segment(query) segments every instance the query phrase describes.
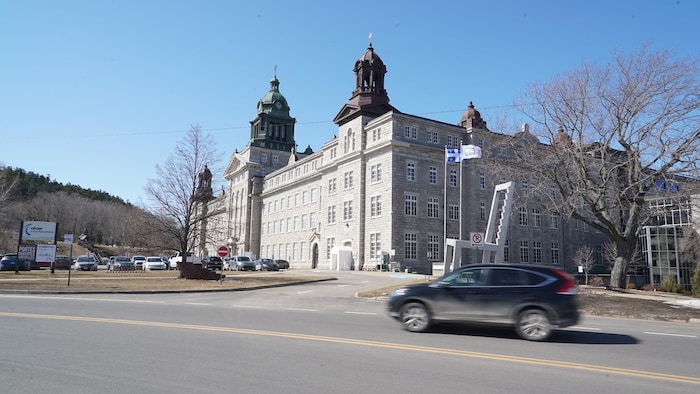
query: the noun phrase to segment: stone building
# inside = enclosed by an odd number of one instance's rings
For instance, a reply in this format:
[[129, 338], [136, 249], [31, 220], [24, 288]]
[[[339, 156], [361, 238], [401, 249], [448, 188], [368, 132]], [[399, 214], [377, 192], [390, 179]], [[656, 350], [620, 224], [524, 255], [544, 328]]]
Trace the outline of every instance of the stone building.
[[[207, 239], [198, 253], [213, 253], [219, 244], [233, 245], [233, 253], [289, 260], [293, 268], [346, 269], [365, 269], [388, 268], [383, 262], [390, 260], [391, 268], [431, 274], [433, 263], [443, 261], [445, 238], [465, 238], [472, 232], [485, 232], [494, 185], [506, 181], [516, 181], [521, 196], [527, 196], [527, 179], [503, 179], [479, 160], [466, 160], [460, 163], [446, 163], [445, 148], [457, 148], [466, 143], [478, 145], [487, 153], [494, 141], [505, 136], [491, 131], [471, 102], [457, 123], [451, 124], [401, 112], [390, 104], [385, 82], [387, 68], [371, 44], [354, 65], [355, 85], [350, 98], [333, 119], [338, 131], [315, 153], [308, 147], [304, 152], [296, 152], [295, 123], [286, 100], [280, 92], [276, 74], [270, 83], [270, 90], [257, 104], [257, 115], [251, 123], [250, 141], [242, 151], [233, 153], [224, 174], [227, 184], [225, 193], [210, 202], [210, 212], [219, 212], [210, 225], [218, 227], [218, 239]], [[573, 273], [572, 259], [576, 250], [583, 244], [601, 245], [605, 237], [574, 221], [568, 221], [550, 213], [544, 204], [526, 198], [513, 210], [503, 259], [507, 262], [558, 264]], [[462, 263], [481, 263], [481, 250], [473, 249], [464, 253]], [[338, 259], [343, 250], [351, 257], [349, 264]], [[535, 139], [526, 128], [517, 137]]]

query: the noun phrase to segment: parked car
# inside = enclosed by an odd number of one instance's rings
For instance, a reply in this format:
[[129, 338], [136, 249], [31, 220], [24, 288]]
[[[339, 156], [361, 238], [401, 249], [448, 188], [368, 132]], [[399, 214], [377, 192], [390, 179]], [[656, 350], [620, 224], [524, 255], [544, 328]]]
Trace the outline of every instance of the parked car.
[[126, 256], [112, 256], [108, 265], [108, 269], [114, 271], [130, 271], [135, 269], [134, 262]]
[[144, 260], [142, 264], [142, 268], [144, 271], [153, 270], [166, 270], [167, 266], [159, 256], [149, 256]]
[[480, 264], [464, 267], [448, 274], [431, 283], [410, 285], [394, 290], [389, 297], [388, 306], [389, 315], [400, 321], [406, 330], [414, 332], [424, 332], [435, 322], [477, 323], [507, 325], [513, 326], [521, 338], [533, 341], [544, 341], [551, 335], [553, 327], [564, 327], [576, 324], [579, 318], [576, 284], [570, 276], [559, 268], [542, 266], [527, 265]]
[[25, 260], [19, 259], [17, 254], [5, 254], [0, 260], [0, 271], [29, 271], [30, 269], [29, 263]]
[[290, 265], [288, 261], [286, 260], [275, 260], [275, 261], [278, 265], [279, 269], [289, 269], [290, 267]]
[[143, 269], [143, 263], [145, 262], [146, 258], [145, 256], [140, 255], [136, 255], [132, 257], [132, 261], [134, 264], [135, 269], [139, 270]]
[[86, 255], [81, 255], [75, 260], [74, 267], [75, 270], [80, 270], [97, 271], [98, 263], [94, 256]]
[[247, 256], [233, 256], [225, 259], [224, 264], [224, 270], [247, 271], [255, 271], [256, 269], [255, 263]]
[[55, 260], [53, 264], [54, 265], [54, 269], [69, 269], [71, 268], [72, 262], [69, 256], [65, 255], [55, 255]]
[[221, 270], [223, 266], [223, 260], [218, 256], [206, 256], [202, 261], [203, 268], [213, 270]]
[[[176, 269], [178, 268], [177, 264], [182, 261], [182, 255], [178, 251], [174, 256], [170, 257], [168, 264], [171, 269]], [[195, 264], [202, 264], [200, 257], [196, 255], [191, 251], [186, 253], [185, 261]]]
[[255, 261], [256, 269], [257, 270], [264, 271], [262, 270], [269, 271], [279, 271], [279, 267], [275, 260], [268, 258], [261, 258]]

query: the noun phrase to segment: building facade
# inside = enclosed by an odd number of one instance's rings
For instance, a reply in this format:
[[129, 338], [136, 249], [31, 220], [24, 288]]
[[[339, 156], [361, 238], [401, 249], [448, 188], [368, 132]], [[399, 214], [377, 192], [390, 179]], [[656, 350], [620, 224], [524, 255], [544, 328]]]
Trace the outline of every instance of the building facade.
[[[470, 143], [488, 152], [502, 135], [488, 130], [486, 122], [471, 102], [455, 125], [400, 112], [390, 104], [385, 84], [386, 67], [370, 43], [366, 52], [354, 63], [355, 84], [351, 97], [334, 118], [338, 131], [315, 153], [310, 148], [297, 153], [294, 135], [295, 119], [290, 116], [289, 104], [280, 92], [277, 77], [272, 78], [270, 91], [258, 102], [257, 115], [251, 123], [250, 141], [243, 150], [234, 152], [224, 174], [227, 183], [226, 192], [211, 201], [209, 212], [218, 212], [208, 227], [219, 227], [218, 238], [202, 240], [200, 254], [214, 253], [218, 245], [227, 244], [233, 247], [233, 253], [288, 260], [293, 268], [344, 269], [376, 269], [389, 259], [392, 268], [430, 274], [434, 263], [444, 261], [445, 238], [467, 238], [471, 232], [485, 232], [495, 185], [507, 181], [515, 181], [519, 201], [512, 212], [503, 260], [513, 263], [557, 264], [574, 274], [572, 259], [576, 250], [584, 244], [595, 245], [602, 263], [601, 246], [606, 237], [579, 222], [564, 219], [548, 211], [546, 205], [528, 197], [528, 178], [506, 179], [477, 159], [447, 164], [445, 150]], [[481, 262], [482, 253], [478, 248], [463, 252], [462, 264]], [[343, 250], [350, 256], [350, 262], [338, 258]], [[524, 128], [520, 138], [535, 138]]]

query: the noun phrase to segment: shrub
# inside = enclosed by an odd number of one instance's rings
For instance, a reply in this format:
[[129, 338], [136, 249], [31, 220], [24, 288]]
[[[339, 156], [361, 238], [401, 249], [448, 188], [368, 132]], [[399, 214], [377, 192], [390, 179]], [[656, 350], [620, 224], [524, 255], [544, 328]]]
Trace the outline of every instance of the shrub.
[[664, 291], [674, 293], [680, 293], [682, 289], [679, 283], [675, 274], [669, 274], [669, 275], [666, 280], [665, 279], [661, 285], [661, 290]]
[[597, 276], [590, 278], [589, 283], [590, 286], [595, 286], [599, 287], [604, 286], [604, 282], [602, 278], [598, 276]]
[[691, 290], [693, 295], [697, 297], [700, 297], [700, 265], [699, 263], [696, 267], [694, 274], [691, 279]]
[[647, 291], [656, 291], [656, 286], [653, 284], [645, 284], [642, 288], [642, 290]]
[[626, 286], [626, 289], [634, 290], [637, 289], [636, 285], [632, 282], [628, 282]]

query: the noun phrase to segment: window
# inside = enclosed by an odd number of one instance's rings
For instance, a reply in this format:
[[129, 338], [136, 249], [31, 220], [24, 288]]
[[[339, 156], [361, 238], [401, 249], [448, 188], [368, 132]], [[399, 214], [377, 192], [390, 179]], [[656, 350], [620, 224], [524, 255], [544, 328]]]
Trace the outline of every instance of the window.
[[381, 140], [381, 128], [376, 128], [378, 129], [374, 129], [372, 134], [373, 138], [373, 142], [378, 141], [380, 138]]
[[261, 156], [261, 162], [263, 163], [267, 163], [268, 161], [268, 155], [266, 153], [262, 153]]
[[405, 198], [405, 214], [408, 216], [417, 216], [417, 196], [415, 195], [406, 195]]
[[449, 177], [449, 186], [453, 187], [457, 187], [457, 171], [455, 170], [450, 170]]
[[292, 197], [290, 194], [287, 198], [287, 207], [288, 209], [293, 207], [292, 202]]
[[379, 233], [370, 233], [370, 251], [369, 249], [370, 255], [369, 257], [371, 261], [372, 260], [378, 259], [381, 257], [377, 255], [379, 254], [377, 253], [381, 251], [381, 234]]
[[327, 222], [330, 224], [332, 224], [336, 222], [336, 207], [334, 206], [329, 206], [328, 209], [328, 215]]
[[482, 221], [486, 221], [486, 213], [485, 202], [480, 202], [480, 220]]
[[432, 184], [437, 184], [437, 169], [438, 168], [430, 166], [432, 167], [429, 167], [429, 183]]
[[329, 194], [332, 194], [336, 193], [336, 187], [337, 185], [336, 178], [329, 179], [328, 186]]
[[447, 146], [450, 147], [455, 147], [459, 146], [459, 140], [457, 136], [448, 135], [447, 138]]
[[287, 218], [286, 221], [286, 232], [288, 233], [292, 231], [292, 220], [291, 218]]
[[537, 227], [541, 227], [541, 210], [538, 208], [533, 208], [532, 210], [533, 222], [533, 226]]
[[295, 193], [294, 196], [294, 207], [298, 207], [299, 205], [299, 193]]
[[303, 205], [307, 205], [308, 203], [308, 193], [307, 191], [303, 191], [302, 194], [302, 203]]
[[529, 261], [529, 245], [528, 241], [520, 241], [520, 262], [523, 263], [528, 263]]
[[428, 130], [426, 134], [426, 140], [427, 142], [436, 144], [439, 142], [438, 133], [437, 131]]
[[308, 215], [304, 214], [302, 215], [301, 216], [301, 229], [304, 230], [307, 228], [307, 216]]
[[349, 171], [344, 173], [344, 187], [345, 189], [349, 189], [353, 187], [353, 172], [351, 171]]
[[480, 172], [479, 175], [479, 186], [481, 190], [485, 190], [485, 174], [482, 172]]
[[313, 212], [309, 214], [309, 224], [311, 228], [315, 229], [316, 225], [316, 213]]
[[311, 188], [310, 194], [311, 202], [314, 203], [316, 202], [317, 198], [317, 190], [314, 186], [314, 188]]
[[414, 127], [409, 126], [405, 126], [404, 129], [404, 134], [405, 138], [413, 139], [417, 139], [417, 129]]
[[457, 205], [450, 205], [448, 208], [448, 219], [453, 220], [459, 220], [459, 206]]
[[347, 221], [352, 219], [352, 201], [345, 201], [343, 207], [343, 221]]
[[379, 195], [375, 196], [371, 196], [370, 201], [370, 216], [373, 217], [381, 216], [381, 197], [382, 196]]
[[370, 179], [371, 183], [375, 183], [381, 181], [382, 177], [382, 165], [380, 164], [370, 165]]
[[279, 162], [279, 156], [273, 154], [272, 157], [272, 163], [274, 164], [278, 164]]
[[415, 171], [416, 173], [416, 164], [414, 163], [407, 163], [406, 172], [406, 177], [407, 181], [412, 181], [412, 182], [416, 180]]
[[537, 264], [542, 263], [542, 245], [540, 241], [534, 241], [533, 244], [533, 263]]
[[556, 213], [550, 213], [550, 228], [554, 229], [558, 229], [559, 228], [559, 224], [558, 217]]
[[510, 261], [509, 256], [509, 244], [508, 240], [505, 240], [504, 244], [503, 255], [503, 260], [506, 264], [507, 263]]
[[294, 231], [298, 231], [299, 229], [299, 217], [294, 215], [293, 222]]
[[307, 244], [303, 242], [301, 243], [300, 244], [300, 259], [301, 261], [305, 261], [306, 259], [306, 248]]
[[438, 198], [430, 197], [428, 198], [427, 207], [427, 217], [430, 218], [438, 218], [439, 216], [439, 203]]
[[554, 264], [559, 264], [559, 243], [557, 242], [552, 242], [551, 245], [551, 263]]
[[332, 249], [335, 245], [335, 239], [334, 237], [330, 237], [328, 238], [327, 239], [327, 250], [326, 257], [330, 262], [331, 256], [331, 251]]
[[527, 226], [528, 224], [528, 217], [527, 208], [523, 207], [518, 208], [519, 216], [519, 225], [523, 226]]
[[435, 261], [440, 261], [440, 252], [439, 254], [440, 239], [439, 235], [428, 235], [427, 245], [428, 249], [427, 254], [428, 260]]
[[404, 258], [407, 259], [413, 260], [417, 259], [418, 254], [417, 253], [417, 234], [413, 233], [406, 233], [404, 239]]

